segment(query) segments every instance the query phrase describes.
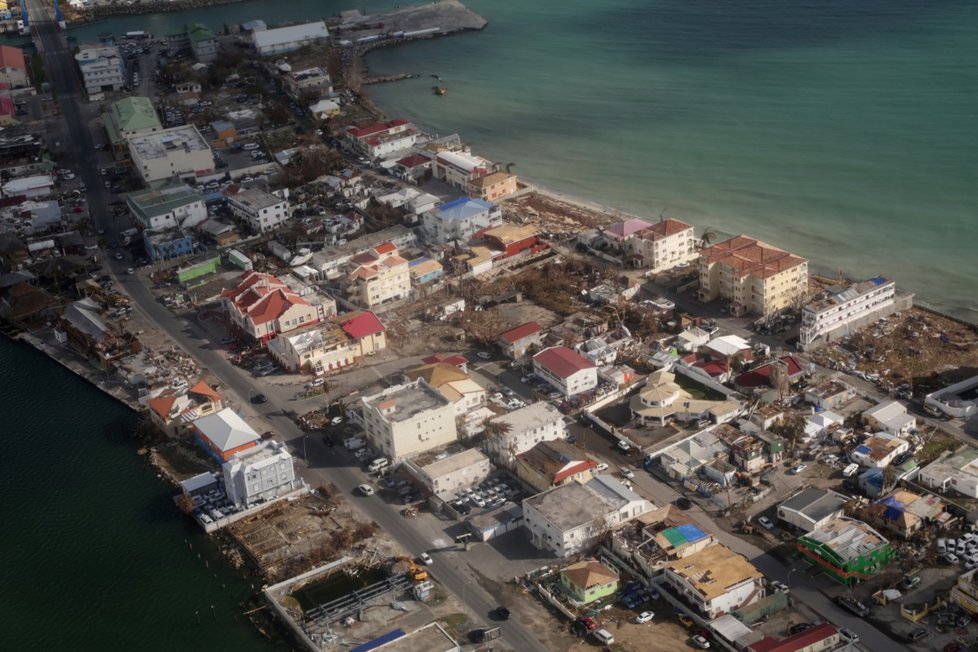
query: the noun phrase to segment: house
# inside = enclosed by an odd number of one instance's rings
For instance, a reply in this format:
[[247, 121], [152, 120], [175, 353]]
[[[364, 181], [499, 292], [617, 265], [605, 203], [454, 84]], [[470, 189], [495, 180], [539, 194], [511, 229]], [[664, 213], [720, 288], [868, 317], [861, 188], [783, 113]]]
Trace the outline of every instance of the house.
[[[629, 264], [635, 267], [648, 269], [650, 273], [657, 274], [681, 266], [687, 266], [695, 261], [699, 255], [692, 225], [673, 218], [667, 218], [651, 224], [645, 223], [646, 227], [635, 230], [631, 237], [626, 238], [622, 248], [626, 251], [626, 259]], [[630, 220], [626, 225], [635, 220]]]
[[456, 151], [444, 150], [436, 153], [431, 164], [433, 177], [447, 183], [460, 190], [466, 191], [473, 182], [482, 177], [488, 176], [493, 166], [490, 161], [465, 151]]
[[484, 542], [513, 530], [517, 529], [523, 525], [523, 511], [520, 505], [507, 501], [503, 505], [468, 517], [466, 523], [470, 531], [476, 536], [478, 540]]
[[682, 479], [695, 475], [699, 470], [716, 459], [726, 458], [729, 447], [714, 434], [710, 432], [702, 432], [685, 439], [665, 449], [659, 454], [657, 461], [672, 479]]
[[291, 209], [286, 190], [285, 197], [256, 188], [249, 188], [228, 196], [228, 206], [235, 217], [242, 220], [256, 233], [263, 233], [276, 229], [291, 218]]
[[714, 423], [723, 423], [732, 419], [739, 413], [741, 406], [737, 401], [726, 399], [717, 400], [697, 399], [676, 382], [674, 373], [661, 369], [649, 375], [642, 389], [630, 398], [629, 407], [633, 417], [643, 425], [654, 423], [665, 425], [667, 421], [674, 418], [683, 421], [698, 419], [707, 419]]
[[804, 397], [806, 402], [824, 410], [839, 410], [855, 396], [855, 390], [850, 384], [838, 379], [831, 379], [813, 387], [806, 389]]
[[475, 486], [486, 480], [492, 469], [489, 458], [477, 449], [467, 449], [454, 454], [440, 454], [432, 460], [420, 460], [416, 458], [406, 461], [405, 464], [432, 495], [441, 496], [458, 493], [467, 488]]
[[519, 188], [516, 175], [505, 172], [494, 172], [471, 179], [465, 192], [470, 196], [490, 202], [507, 197], [516, 193]]
[[841, 426], [844, 422], [844, 418], [840, 415], [830, 410], [826, 410], [808, 416], [805, 420], [803, 440], [807, 441], [814, 438], [819, 438], [827, 435], [833, 432]]
[[374, 449], [395, 462], [412, 455], [443, 446], [457, 439], [455, 406], [422, 378], [408, 383], [392, 386], [376, 394], [362, 397], [360, 418], [368, 441]]
[[330, 298], [320, 295], [308, 299], [298, 295], [285, 283], [272, 275], [251, 271], [243, 275], [235, 288], [222, 290], [222, 307], [238, 330], [264, 343], [278, 335], [323, 321], [336, 313], [335, 301]]
[[356, 343], [361, 356], [372, 356], [386, 349], [386, 328], [376, 314], [366, 310], [345, 313], [335, 318], [348, 337]]
[[695, 326], [685, 330], [677, 335], [677, 340], [676, 345], [679, 350], [687, 352], [692, 352], [707, 344], [710, 339], [710, 332]]
[[218, 57], [219, 43], [216, 36], [204, 24], [196, 23], [184, 26], [182, 31], [168, 36], [168, 47], [171, 52], [190, 51], [199, 63], [211, 63]]
[[501, 258], [508, 258], [529, 252], [534, 252], [546, 246], [541, 244], [539, 229], [533, 224], [521, 225], [505, 224], [483, 230], [481, 236], [484, 241], [494, 250], [498, 252]]
[[565, 439], [567, 435], [567, 428], [562, 415], [552, 404], [545, 402], [536, 402], [508, 413], [492, 417], [491, 422], [499, 427], [487, 438], [486, 449], [492, 459], [499, 465], [509, 468], [513, 468], [516, 456], [527, 451], [542, 442]]
[[322, 67], [315, 66], [296, 71], [291, 71], [283, 77], [283, 82], [287, 92], [292, 98], [297, 100], [306, 93], [325, 94], [332, 93], [333, 87], [329, 73]]
[[759, 600], [765, 596], [763, 576], [746, 558], [719, 544], [707, 547], [693, 554], [668, 562], [664, 566], [663, 578], [680, 596], [706, 618], [712, 619]]
[[799, 346], [804, 350], [809, 351], [841, 338], [863, 326], [911, 307], [913, 295], [897, 296], [894, 282], [882, 276], [878, 276], [863, 282], [844, 286], [831, 286], [802, 308]]
[[193, 254], [196, 244], [191, 233], [181, 228], [171, 228], [155, 230], [147, 229], [142, 232], [145, 251], [151, 262], [156, 262], [162, 260], [169, 260]]
[[784, 389], [803, 380], [805, 370], [798, 358], [790, 355], [785, 355], [776, 360], [764, 364], [736, 376], [733, 381], [734, 385], [738, 390], [746, 392], [759, 389], [770, 388], [778, 389], [781, 383], [784, 383]]
[[581, 604], [589, 604], [600, 599], [614, 594], [618, 589], [619, 582], [617, 573], [600, 562], [594, 559], [587, 559], [561, 569], [559, 575], [561, 585], [574, 601]]
[[441, 362], [431, 364], [427, 364], [405, 371], [405, 376], [411, 380], [424, 379], [428, 384], [436, 389], [449, 401], [454, 405], [456, 416], [466, 424], [467, 434], [474, 434], [485, 418], [494, 414], [486, 408], [486, 389], [470, 378], [468, 374], [452, 364]]
[[515, 472], [519, 478], [539, 492], [546, 491], [552, 487], [573, 482], [585, 482], [591, 478], [598, 463], [584, 455], [580, 449], [568, 443], [563, 439], [542, 440], [524, 452], [515, 453]]
[[314, 120], [321, 123], [340, 114], [341, 110], [339, 105], [331, 100], [323, 99], [319, 99], [316, 103], [309, 106], [308, 109]]
[[10, 88], [14, 89], [24, 87], [29, 85], [29, 80], [24, 55], [22, 49], [3, 44], [0, 48], [0, 83], [5, 83]]
[[932, 494], [925, 495], [902, 489], [897, 489], [893, 494], [879, 501], [885, 508], [881, 516], [884, 526], [892, 530], [904, 538], [909, 538], [927, 524], [946, 528], [956, 519], [945, 510], [946, 504], [942, 499]]
[[410, 181], [416, 181], [424, 177], [431, 170], [431, 159], [425, 156], [418, 154], [413, 154], [406, 157], [399, 159], [392, 172], [400, 178]]
[[705, 346], [706, 352], [713, 358], [732, 362], [736, 360], [749, 360], [752, 356], [752, 351], [750, 343], [741, 337], [736, 335], [725, 335], [710, 340]]
[[867, 579], [884, 568], [895, 555], [886, 538], [862, 521], [840, 516], [829, 521], [818, 528], [799, 538], [796, 543], [796, 550], [800, 556], [812, 562], [837, 582], [849, 586]]
[[162, 185], [161, 182], [174, 179], [195, 181], [214, 172], [215, 164], [211, 147], [193, 124], [164, 129], [156, 132], [129, 136], [126, 140], [133, 169], [145, 184], [152, 186]]
[[730, 447], [732, 461], [735, 466], [745, 472], [753, 475], [761, 472], [770, 462], [765, 443], [754, 435], [747, 434], [736, 439], [731, 443]]
[[[388, 242], [396, 248], [405, 248], [415, 246], [418, 242], [416, 234], [405, 226], [399, 224], [381, 231], [360, 236], [343, 244], [329, 246], [319, 252], [314, 253], [309, 265], [315, 269], [324, 278], [337, 278], [341, 273], [341, 269], [353, 265], [353, 258], [364, 253], [368, 253], [377, 258], [390, 248], [385, 246]], [[378, 251], [378, 246], [383, 251]]]
[[502, 352], [510, 358], [519, 359], [523, 357], [534, 348], [542, 345], [543, 328], [536, 322], [532, 321], [520, 325], [504, 332], [499, 335], [496, 342]]
[[429, 257], [425, 256], [409, 261], [409, 271], [413, 284], [418, 285], [424, 285], [436, 282], [444, 276], [443, 266], [438, 262]]
[[357, 364], [362, 355], [358, 342], [350, 338], [339, 324], [332, 321], [282, 334], [268, 342], [267, 346], [270, 355], [285, 371], [292, 373], [313, 374], [317, 376], [338, 372]]
[[353, 256], [350, 261], [353, 271], [347, 275], [347, 293], [350, 301], [364, 307], [371, 308], [387, 303], [408, 298], [411, 292], [411, 282], [410, 267], [408, 261], [399, 255], [397, 247], [391, 241], [376, 246], [368, 251]]
[[595, 388], [597, 384], [597, 368], [594, 364], [571, 349], [564, 347], [549, 347], [533, 356], [533, 362], [534, 372], [546, 381], [558, 391], [568, 398]]
[[854, 462], [866, 467], [883, 469], [889, 465], [895, 458], [909, 450], [910, 446], [908, 441], [880, 431], [855, 447], [849, 454], [850, 459]]
[[0, 94], [0, 126], [5, 127], [11, 126], [17, 122], [17, 109], [13, 98], [9, 96]]
[[806, 532], [811, 532], [820, 528], [837, 518], [843, 516], [845, 504], [848, 502], [848, 498], [838, 493], [813, 487], [805, 487], [780, 504], [777, 509], [778, 518], [794, 527]]
[[211, 130], [214, 136], [212, 143], [212, 147], [219, 148], [223, 148], [228, 146], [233, 143], [238, 137], [238, 132], [234, 123], [228, 120], [216, 120], [210, 123]]
[[292, 457], [282, 442], [268, 441], [235, 453], [222, 465], [224, 486], [228, 498], [238, 509], [246, 509], [256, 504], [265, 502], [288, 494], [302, 487], [303, 481], [296, 476]]
[[240, 235], [235, 226], [217, 219], [207, 219], [198, 225], [198, 230], [208, 242], [217, 246], [222, 247], [231, 244], [240, 240]]
[[748, 313], [765, 316], [794, 305], [806, 295], [808, 290], [808, 261], [802, 258], [750, 237], [739, 235], [725, 241], [705, 248], [699, 253], [699, 299], [707, 303], [719, 298], [728, 302], [731, 315], [740, 316]]
[[330, 36], [324, 21], [316, 21], [302, 24], [273, 29], [258, 30], [251, 33], [252, 42], [259, 56], [273, 56], [294, 51], [318, 41], [325, 41]]
[[953, 491], [971, 498], [978, 498], [978, 449], [966, 445], [953, 453], [947, 453], [921, 470], [916, 480], [922, 485], [941, 492]]
[[157, 230], [172, 228], [191, 228], [199, 225], [207, 219], [207, 210], [203, 197], [184, 184], [180, 184], [156, 190], [137, 191], [126, 195], [126, 202], [132, 216], [138, 225], [144, 229]]
[[131, 136], [154, 133], [163, 129], [151, 99], [143, 96], [130, 96], [112, 102], [109, 106], [109, 110], [103, 114], [103, 124], [109, 141], [117, 155], [124, 155], [128, 152], [126, 139]]
[[863, 412], [862, 417], [867, 428], [881, 430], [897, 437], [909, 434], [916, 429], [916, 419], [907, 413], [906, 407], [897, 401], [893, 400], [881, 403]]
[[230, 459], [233, 454], [258, 446], [261, 437], [235, 412], [228, 407], [216, 412], [193, 420], [192, 427], [196, 438], [204, 449], [220, 462], [224, 462]]
[[747, 646], [747, 652], [817, 652], [836, 649], [843, 641], [836, 626], [831, 623], [820, 623], [808, 629], [780, 640], [772, 637], [765, 637]]
[[181, 392], [171, 389], [145, 401], [151, 421], [155, 424], [170, 438], [191, 430], [193, 421], [200, 417], [219, 411], [225, 407], [221, 395], [203, 380]]
[[500, 209], [496, 206], [480, 199], [464, 197], [440, 205], [434, 210], [424, 214], [422, 220], [422, 229], [427, 240], [439, 244], [448, 244], [453, 242], [466, 243], [480, 230], [502, 225], [502, 217]]
[[105, 47], [84, 47], [74, 56], [80, 71], [86, 92], [90, 96], [107, 90], [116, 91], [122, 89], [128, 81], [124, 62], [117, 47], [110, 46]]
[[579, 553], [594, 545], [601, 536], [655, 509], [651, 503], [624, 486], [621, 482], [609, 476], [597, 476], [585, 483], [573, 482], [557, 486], [523, 500], [524, 526], [530, 535], [531, 543], [537, 548], [554, 552], [558, 557], [565, 558]]
[[396, 119], [383, 123], [376, 123], [360, 127], [347, 127], [346, 133], [347, 139], [356, 150], [372, 159], [387, 157], [391, 154], [407, 149], [414, 145], [418, 137], [418, 131], [411, 121], [403, 119]]

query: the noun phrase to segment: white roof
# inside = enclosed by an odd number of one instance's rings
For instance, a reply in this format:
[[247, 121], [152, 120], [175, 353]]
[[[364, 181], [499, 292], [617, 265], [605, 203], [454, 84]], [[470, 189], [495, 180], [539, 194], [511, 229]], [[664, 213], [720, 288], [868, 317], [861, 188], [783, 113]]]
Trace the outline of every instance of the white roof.
[[335, 102], [326, 99], [322, 99], [308, 108], [313, 113], [318, 113], [330, 111], [335, 111], [340, 109], [339, 105]]
[[253, 43], [259, 49], [292, 43], [298, 43], [319, 38], [328, 38], [328, 30], [323, 20], [304, 24], [253, 32]]
[[881, 422], [887, 422], [901, 416], [906, 414], [906, 408], [900, 403], [896, 401], [888, 401], [877, 405], [865, 411], [863, 416], [871, 417]]
[[260, 439], [259, 435], [235, 412], [228, 407], [216, 413], [200, 418], [193, 422], [194, 427], [215, 446], [222, 451], [227, 451], [243, 445]]
[[712, 339], [707, 345], [708, 348], [724, 356], [731, 356], [742, 350], [751, 348], [749, 342], [742, 338], [736, 335], [728, 335]]
[[34, 176], [24, 177], [9, 180], [3, 186], [4, 193], [9, 195], [24, 191], [46, 187], [53, 186], [54, 182], [51, 176], [47, 175], [38, 175]]

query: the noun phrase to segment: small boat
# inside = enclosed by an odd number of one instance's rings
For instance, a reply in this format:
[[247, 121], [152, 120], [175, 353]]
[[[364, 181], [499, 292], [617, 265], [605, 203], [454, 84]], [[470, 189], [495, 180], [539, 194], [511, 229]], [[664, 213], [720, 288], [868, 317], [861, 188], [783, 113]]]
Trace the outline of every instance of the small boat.
[[447, 91], [446, 87], [440, 86], [433, 86], [432, 88], [433, 92], [437, 95], [442, 96], [446, 95]]

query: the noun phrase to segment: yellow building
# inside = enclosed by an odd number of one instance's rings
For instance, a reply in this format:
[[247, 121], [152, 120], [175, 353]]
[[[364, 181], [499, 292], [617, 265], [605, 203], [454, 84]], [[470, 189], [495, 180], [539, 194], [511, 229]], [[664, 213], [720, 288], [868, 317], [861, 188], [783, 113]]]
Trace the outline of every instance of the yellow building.
[[398, 255], [396, 246], [388, 242], [355, 256], [352, 260], [354, 271], [348, 275], [348, 287], [349, 299], [360, 306], [371, 308], [389, 302], [408, 298], [411, 291], [411, 279], [408, 261]]
[[702, 250], [699, 262], [700, 300], [708, 302], [719, 298], [730, 302], [730, 313], [737, 316], [749, 314], [767, 315], [800, 302], [807, 293], [808, 283], [808, 260], [746, 236], [740, 235]]
[[970, 614], [978, 613], [978, 585], [975, 581], [975, 576], [978, 569], [972, 569], [959, 576], [956, 584], [952, 589], [950, 593], [950, 601]]
[[517, 179], [516, 175], [504, 172], [495, 172], [485, 176], [479, 177], [469, 182], [468, 192], [471, 196], [479, 198], [486, 201], [494, 201], [511, 195], [517, 192], [518, 188]]

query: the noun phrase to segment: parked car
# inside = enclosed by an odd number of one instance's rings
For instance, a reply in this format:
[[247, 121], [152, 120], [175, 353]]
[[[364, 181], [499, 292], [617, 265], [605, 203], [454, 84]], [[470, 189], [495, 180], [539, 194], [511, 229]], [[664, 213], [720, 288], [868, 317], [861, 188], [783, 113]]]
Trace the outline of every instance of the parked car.
[[921, 579], [919, 576], [911, 576], [904, 579], [900, 584], [900, 589], [904, 591], [908, 591], [914, 588], [920, 583]]
[[807, 464], [799, 464], [791, 468], [791, 474], [797, 475], [803, 472], [807, 468]]
[[420, 554], [419, 558], [422, 563], [426, 565], [433, 565], [433, 559], [426, 551]]
[[758, 523], [763, 527], [768, 530], [774, 530], [774, 524], [767, 516], [762, 516], [757, 519]]
[[479, 351], [476, 355], [480, 358], [484, 360], [488, 360], [492, 357], [491, 353], [483, 351]]
[[852, 630], [848, 628], [843, 627], [838, 630], [840, 636], [845, 639], [850, 643], [857, 643], [859, 639], [858, 635]]
[[258, 393], [251, 398], [251, 402], [257, 404], [261, 404], [267, 402], [267, 398], [263, 393]]
[[811, 623], [803, 622], [792, 625], [788, 630], [790, 635], [794, 635], [805, 631], [815, 626]]
[[493, 613], [498, 620], [509, 620], [511, 617], [511, 611], [506, 607], [501, 605], [497, 606]]
[[604, 645], [612, 645], [615, 640], [612, 634], [607, 630], [603, 628], [593, 632], [593, 636], [600, 642]]
[[685, 627], [688, 628], [693, 627], [695, 623], [691, 618], [684, 614], [680, 614], [678, 617], [679, 622]]
[[636, 616], [634, 620], [636, 624], [643, 624], [652, 621], [654, 617], [654, 613], [650, 611], [645, 611]]
[[624, 452], [629, 452], [631, 449], [631, 445], [627, 441], [623, 440], [619, 440], [617, 443], [617, 447]]
[[609, 467], [607, 463], [603, 463], [603, 462], [598, 464], [595, 468], [595, 473], [600, 473], [607, 470]]
[[917, 641], [927, 636], [929, 632], [924, 627], [918, 627], [911, 631], [906, 637], [908, 641]]
[[634, 479], [634, 472], [630, 469], [628, 467], [622, 466], [620, 470], [621, 475], [626, 479], [630, 480]]
[[371, 485], [367, 484], [362, 484], [358, 486], [358, 489], [362, 495], [368, 497], [374, 495], [375, 491]]
[[710, 649], [710, 642], [706, 638], [699, 634], [693, 636], [691, 640], [694, 645], [695, 646], [700, 649]]
[[953, 553], [949, 552], [944, 555], [944, 560], [949, 564], [958, 564], [959, 560], [958, 556]]

